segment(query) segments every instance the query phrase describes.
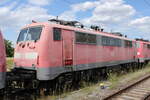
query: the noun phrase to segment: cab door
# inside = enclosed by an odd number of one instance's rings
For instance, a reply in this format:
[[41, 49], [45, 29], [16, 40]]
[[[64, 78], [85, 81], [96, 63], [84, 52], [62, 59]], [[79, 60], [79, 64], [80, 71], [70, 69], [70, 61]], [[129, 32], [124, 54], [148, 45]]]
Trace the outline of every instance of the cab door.
[[63, 51], [63, 64], [64, 66], [68, 66], [73, 65], [73, 31], [69, 30], [62, 30], [62, 45], [63, 43], [62, 47], [63, 45], [62, 49], [63, 47], [62, 53]]

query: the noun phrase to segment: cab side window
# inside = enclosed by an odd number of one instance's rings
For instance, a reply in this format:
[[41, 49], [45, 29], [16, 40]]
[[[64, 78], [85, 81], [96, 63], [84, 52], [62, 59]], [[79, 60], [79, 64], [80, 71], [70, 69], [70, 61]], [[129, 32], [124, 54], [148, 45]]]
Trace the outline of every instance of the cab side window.
[[61, 40], [61, 29], [59, 28], [53, 28], [53, 40], [57, 41]]
[[132, 41], [126, 40], [125, 41], [125, 47], [132, 47]]

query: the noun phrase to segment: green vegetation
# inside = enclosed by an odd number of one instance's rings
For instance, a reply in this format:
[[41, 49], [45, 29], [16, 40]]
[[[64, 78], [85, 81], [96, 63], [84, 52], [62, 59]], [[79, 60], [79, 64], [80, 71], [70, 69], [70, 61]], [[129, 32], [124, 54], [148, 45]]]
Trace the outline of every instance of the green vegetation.
[[116, 87], [120, 84], [129, 82], [141, 76], [145, 75], [145, 74], [150, 72], [150, 63], [149, 66], [148, 64], [146, 68], [145, 66], [145, 68], [134, 71], [135, 72], [132, 71], [127, 74], [118, 75], [116, 74], [111, 74], [109, 77], [108, 81], [111, 83], [110, 88], [112, 89]]
[[14, 50], [13, 45], [11, 41], [5, 39], [4, 42], [5, 42], [6, 54], [7, 57], [13, 57], [14, 53]]
[[13, 65], [13, 58], [8, 57], [6, 60], [7, 70], [10, 71], [8, 70], [12, 69]]
[[118, 87], [119, 86], [129, 82], [131, 82], [136, 79], [137, 79], [141, 76], [143, 76], [148, 73], [150, 73], [150, 64], [145, 67], [145, 68], [133, 71], [130, 72], [125, 74], [126, 73], [118, 75], [114, 73], [109, 75], [108, 80], [106, 81], [96, 83], [98, 84], [93, 84], [85, 86], [79, 90], [78, 90], [74, 92], [66, 94], [68, 93], [61, 94], [63, 95], [60, 97], [64, 98], [61, 100], [66, 100], [66, 99], [68, 100], [72, 98], [72, 100], [83, 100], [83, 98], [88, 96], [89, 95], [95, 94], [99, 94], [101, 90], [100, 88], [100, 84], [103, 83], [105, 87], [106, 85], [108, 90], [108, 91], [112, 90]]

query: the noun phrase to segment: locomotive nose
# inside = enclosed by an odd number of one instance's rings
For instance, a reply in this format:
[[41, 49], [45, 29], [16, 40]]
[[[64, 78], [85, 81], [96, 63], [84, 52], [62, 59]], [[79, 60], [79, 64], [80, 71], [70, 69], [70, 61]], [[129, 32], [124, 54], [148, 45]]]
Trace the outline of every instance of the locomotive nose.
[[27, 69], [25, 68], [30, 69], [28, 68], [32, 69], [35, 69], [37, 65], [38, 54], [36, 48], [37, 50], [36, 45], [37, 44], [33, 41], [28, 41], [26, 42], [18, 43], [15, 50], [14, 59], [15, 67], [21, 67]]
[[36, 52], [27, 52], [29, 53], [25, 53], [25, 59], [33, 60], [37, 59], [38, 55], [38, 53]]
[[35, 69], [35, 67], [37, 64], [38, 53], [36, 52], [30, 52], [22, 53], [18, 53], [16, 52], [14, 56], [14, 60], [16, 60], [14, 62], [16, 66], [21, 67], [28, 67], [26, 66], [31, 67], [34, 69]]

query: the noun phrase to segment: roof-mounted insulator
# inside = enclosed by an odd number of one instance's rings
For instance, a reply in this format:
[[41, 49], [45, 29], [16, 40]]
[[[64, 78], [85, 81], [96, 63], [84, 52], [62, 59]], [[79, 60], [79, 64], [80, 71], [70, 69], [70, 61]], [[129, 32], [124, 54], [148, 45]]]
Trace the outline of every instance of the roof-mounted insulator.
[[77, 27], [84, 28], [84, 25], [77, 21], [68, 21], [56, 19], [51, 19], [47, 21], [53, 22], [59, 24], [68, 26], [72, 26]]
[[100, 29], [101, 32], [105, 31], [103, 30], [105, 29]]
[[101, 28], [99, 26], [91, 25], [91, 27], [90, 28], [97, 31], [103, 31], [103, 29], [99, 29]]
[[91, 25], [91, 29], [98, 31], [100, 31], [100, 30], [99, 26]]
[[[114, 33], [114, 35], [123, 37], [123, 34], [119, 32], [112, 32], [113, 35]], [[127, 37], [126, 35], [125, 37]]]
[[136, 38], [136, 41], [140, 41], [149, 42], [149, 40], [146, 40], [142, 38]]
[[32, 20], [32, 23], [38, 23], [34, 20]]

